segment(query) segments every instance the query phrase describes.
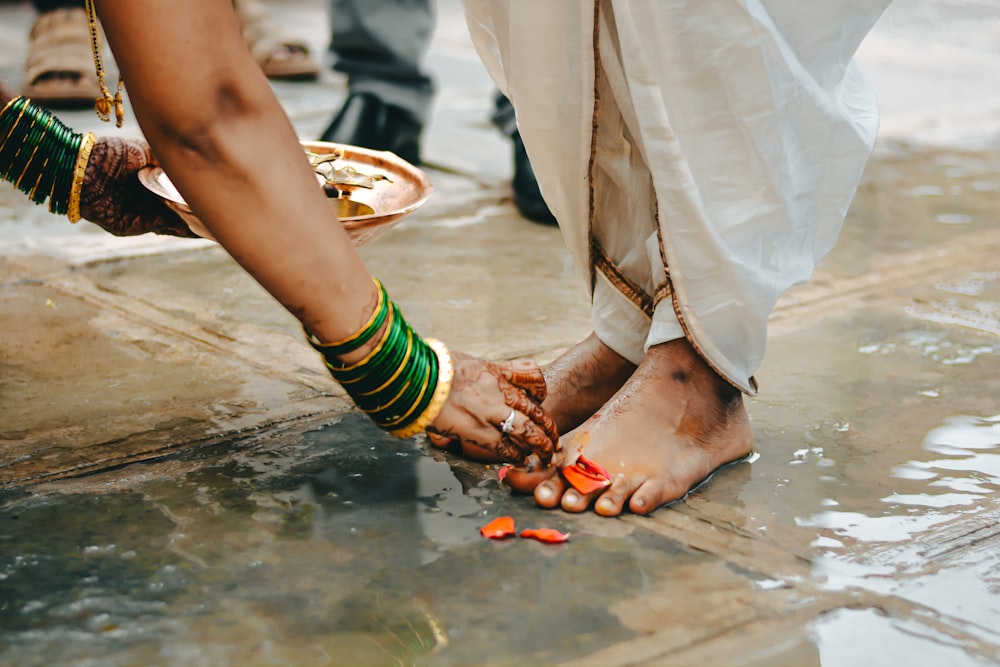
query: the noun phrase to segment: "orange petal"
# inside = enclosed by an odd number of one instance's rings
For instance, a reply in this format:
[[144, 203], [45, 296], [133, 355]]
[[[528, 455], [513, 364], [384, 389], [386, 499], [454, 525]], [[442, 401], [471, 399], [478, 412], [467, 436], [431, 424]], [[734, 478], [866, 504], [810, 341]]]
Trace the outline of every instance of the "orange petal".
[[492, 539], [502, 539], [512, 536], [516, 534], [514, 520], [511, 516], [501, 516], [494, 519], [480, 529], [480, 533], [484, 537]]
[[569, 538], [569, 534], [553, 529], [542, 528], [540, 529], [526, 529], [521, 531], [520, 538], [530, 538], [541, 542], [554, 544], [567, 542]]
[[596, 477], [599, 477], [607, 480], [610, 482], [612, 478], [609, 472], [601, 465], [587, 458], [581, 454], [578, 458], [574, 465], [583, 471]]
[[608, 471], [598, 464], [581, 455], [575, 463], [562, 469], [561, 473], [568, 483], [581, 494], [588, 495], [611, 485], [612, 479]]

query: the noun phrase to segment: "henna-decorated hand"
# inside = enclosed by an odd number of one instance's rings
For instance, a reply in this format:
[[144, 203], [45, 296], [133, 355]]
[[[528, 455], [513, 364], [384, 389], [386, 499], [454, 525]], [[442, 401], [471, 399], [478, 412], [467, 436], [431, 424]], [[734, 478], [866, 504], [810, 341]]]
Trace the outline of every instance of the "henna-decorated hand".
[[103, 137], [98, 139], [94, 146], [87, 165], [81, 196], [81, 216], [117, 236], [132, 236], [149, 232], [183, 237], [198, 238], [183, 221], [156, 196], [140, 183], [136, 174], [143, 167], [156, 163], [148, 144], [141, 140]]
[[[554, 420], [539, 406], [546, 396], [546, 386], [541, 370], [531, 362], [489, 362], [451, 351], [455, 374], [450, 396], [442, 412], [427, 431], [430, 442], [437, 447], [459, 446], [464, 455], [477, 460], [492, 461], [502, 460], [521, 464], [531, 454], [536, 454], [543, 464], [548, 464], [558, 446], [559, 436]], [[513, 423], [505, 434], [502, 426], [514, 410]]]

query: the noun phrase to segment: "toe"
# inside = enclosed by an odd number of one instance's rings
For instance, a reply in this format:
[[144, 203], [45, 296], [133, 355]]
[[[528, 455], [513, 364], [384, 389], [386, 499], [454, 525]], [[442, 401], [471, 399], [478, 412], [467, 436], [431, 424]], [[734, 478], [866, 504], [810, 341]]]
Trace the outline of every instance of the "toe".
[[575, 489], [569, 487], [562, 496], [561, 505], [562, 509], [568, 512], [577, 513], [584, 512], [589, 508], [592, 501], [598, 492], [590, 494], [582, 494]]
[[548, 480], [558, 480], [558, 468], [554, 466], [547, 466], [538, 468], [533, 470], [529, 468], [521, 467], [514, 467], [509, 469], [504, 481], [512, 490], [522, 493], [531, 493]]
[[557, 475], [552, 478], [538, 484], [534, 491], [534, 497], [537, 504], [541, 507], [548, 509], [553, 509], [559, 506], [567, 487], [562, 478]]
[[628, 484], [623, 477], [618, 477], [608, 489], [601, 493], [595, 504], [594, 509], [595, 513], [608, 517], [617, 516], [622, 513], [626, 500], [628, 500], [634, 486]]
[[641, 515], [646, 515], [661, 506], [679, 499], [685, 495], [683, 491], [675, 491], [663, 483], [647, 480], [633, 493], [628, 504], [631, 512]]

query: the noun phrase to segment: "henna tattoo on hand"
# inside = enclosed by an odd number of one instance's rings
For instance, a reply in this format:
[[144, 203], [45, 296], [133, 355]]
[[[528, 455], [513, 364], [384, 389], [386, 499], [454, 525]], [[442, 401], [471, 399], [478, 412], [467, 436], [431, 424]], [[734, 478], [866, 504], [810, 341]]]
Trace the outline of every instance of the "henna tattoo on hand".
[[491, 364], [498, 368], [505, 379], [513, 385], [525, 391], [531, 398], [540, 403], [545, 400], [547, 393], [547, 385], [542, 371], [536, 364], [526, 361], [515, 361], [495, 364]]
[[536, 403], [523, 393], [515, 391], [512, 395], [501, 388], [508, 406], [527, 416], [529, 420], [540, 428], [553, 443], [558, 443], [559, 437], [558, 429], [552, 417]]
[[508, 435], [502, 435], [495, 449], [497, 456], [503, 461], [520, 464], [526, 458], [527, 454], [522, 448], [518, 447]]
[[[456, 370], [449, 402], [456, 410], [427, 429], [428, 434], [434, 434], [434, 445], [451, 449], [457, 445], [465, 455], [473, 459], [492, 460], [499, 459], [521, 465], [530, 458], [549, 463], [558, 447], [558, 430], [554, 421], [533, 397], [544, 396], [544, 378], [539, 367], [529, 362], [487, 362], [453, 351], [452, 355]], [[501, 432], [501, 424], [509, 412], [504, 412], [503, 417], [496, 416], [501, 403], [528, 418], [515, 420], [514, 432], [506, 434]]]
[[156, 163], [149, 146], [145, 141], [108, 137], [97, 139], [86, 168], [81, 197], [81, 216], [117, 236], [130, 236], [151, 232], [189, 238], [197, 238], [182, 220], [157, 197], [140, 183], [136, 174], [143, 167]]
[[518, 435], [522, 440], [531, 447], [531, 453], [548, 450], [549, 454], [543, 462], [547, 465], [551, 459], [552, 453], [552, 449], [550, 445], [552, 441], [548, 434], [547, 434], [532, 421], [527, 421], [524, 426], [523, 431]]

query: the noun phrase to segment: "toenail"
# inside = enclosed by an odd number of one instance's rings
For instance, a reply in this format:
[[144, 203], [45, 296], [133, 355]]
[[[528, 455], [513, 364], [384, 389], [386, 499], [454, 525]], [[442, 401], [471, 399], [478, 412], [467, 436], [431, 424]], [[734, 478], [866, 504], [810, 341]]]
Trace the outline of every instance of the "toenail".
[[564, 499], [568, 502], [572, 504], [578, 503], [580, 501], [580, 497], [575, 491], [571, 490], [565, 494]]
[[613, 501], [608, 498], [602, 498], [599, 502], [600, 508], [606, 510], [614, 510], [615, 506]]
[[536, 495], [539, 500], [550, 500], [554, 498], [554, 490], [550, 486], [546, 485], [540, 485], [537, 490]]
[[644, 498], [640, 497], [634, 499], [634, 504], [638, 507], [644, 507], [646, 506], [646, 502]]

